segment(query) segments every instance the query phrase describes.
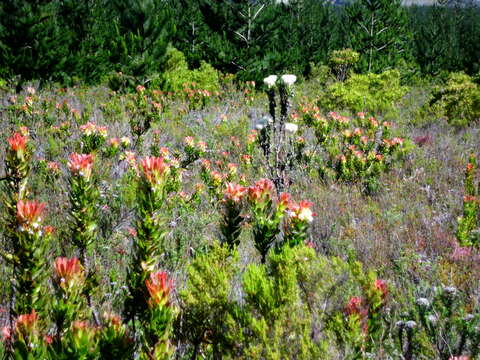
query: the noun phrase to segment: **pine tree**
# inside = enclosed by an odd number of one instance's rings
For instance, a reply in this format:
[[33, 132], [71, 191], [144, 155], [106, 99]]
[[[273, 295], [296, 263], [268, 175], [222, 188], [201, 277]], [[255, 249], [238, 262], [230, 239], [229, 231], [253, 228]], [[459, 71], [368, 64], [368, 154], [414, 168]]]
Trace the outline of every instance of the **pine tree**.
[[205, 23], [209, 29], [209, 37], [206, 49], [207, 59], [210, 63], [224, 72], [237, 73], [242, 77], [253, 79], [259, 79], [271, 66], [273, 53], [267, 50], [272, 48], [269, 43], [273, 32], [277, 30], [276, 5], [270, 0], [260, 0], [256, 1], [246, 0], [231, 1], [227, 0], [199, 0], [199, 7]]
[[111, 55], [110, 60], [113, 64], [118, 64], [116, 69], [137, 78], [146, 78], [150, 75], [160, 72], [165, 61], [165, 55], [171, 38], [174, 33], [175, 29], [170, 9], [167, 2], [163, 0], [113, 0], [111, 5], [116, 16], [115, 23], [115, 35], [112, 41]]
[[63, 38], [63, 34], [56, 21], [57, 10], [56, 1], [50, 0], [39, 0], [35, 1], [23, 0], [1, 0], [0, 5], [0, 76], [9, 78], [16, 75], [20, 75], [24, 81], [36, 78], [50, 78], [54, 69], [62, 66], [68, 54], [68, 42]]
[[401, 3], [401, 0], [358, 0], [345, 8], [346, 14], [349, 24], [349, 47], [361, 53], [360, 67], [362, 71], [375, 72], [379, 72], [391, 67], [397, 66], [403, 60], [410, 61], [410, 50], [409, 45], [411, 37], [408, 26], [408, 20], [406, 12]]

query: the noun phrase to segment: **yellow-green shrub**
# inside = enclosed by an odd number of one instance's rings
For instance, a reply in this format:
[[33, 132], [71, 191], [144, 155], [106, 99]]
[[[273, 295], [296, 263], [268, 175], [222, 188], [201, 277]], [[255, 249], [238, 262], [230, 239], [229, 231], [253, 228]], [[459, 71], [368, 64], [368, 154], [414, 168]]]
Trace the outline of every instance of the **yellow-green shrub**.
[[454, 126], [461, 127], [466, 126], [470, 123], [480, 118], [480, 87], [474, 82], [472, 78], [464, 73], [459, 73], [451, 73], [448, 78], [445, 86], [436, 88], [433, 92], [432, 97], [428, 105], [430, 109], [446, 117], [447, 121]]
[[[198, 69], [190, 70], [187, 63], [185, 56], [182, 52], [172, 47], [169, 50], [167, 54], [167, 60], [164, 71], [159, 77], [158, 82], [163, 91], [182, 92], [187, 86], [190, 87], [192, 83], [195, 83], [195, 88], [205, 90], [212, 92], [218, 91], [220, 87], [220, 83], [219, 72], [216, 70], [209, 64], [203, 61]], [[152, 86], [156, 87], [155, 81]]]
[[328, 86], [326, 91], [319, 104], [324, 110], [338, 110], [342, 109], [356, 112], [365, 111], [384, 114], [395, 110], [398, 103], [405, 94], [408, 89], [400, 84], [400, 73], [396, 70], [389, 70], [379, 74], [370, 73], [365, 75], [357, 74], [353, 74], [344, 82], [337, 82]]

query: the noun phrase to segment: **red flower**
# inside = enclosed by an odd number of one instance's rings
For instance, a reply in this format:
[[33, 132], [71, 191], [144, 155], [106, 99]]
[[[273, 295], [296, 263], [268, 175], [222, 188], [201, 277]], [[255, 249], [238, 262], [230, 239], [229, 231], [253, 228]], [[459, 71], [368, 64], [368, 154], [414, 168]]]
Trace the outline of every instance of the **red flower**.
[[355, 296], [351, 297], [347, 304], [345, 308], [345, 313], [350, 316], [351, 315], [355, 314], [361, 316], [359, 317], [363, 317], [365, 314], [366, 316], [366, 311], [364, 308], [363, 300], [361, 297]]
[[385, 299], [389, 292], [387, 283], [383, 280], [381, 279], [377, 279], [374, 284], [375, 289], [378, 290], [381, 294], [382, 300]]
[[74, 258], [58, 257], [55, 261], [54, 267], [57, 275], [60, 280], [61, 284], [65, 283], [69, 284], [72, 280], [80, 278], [83, 276], [83, 268], [79, 260], [75, 256]]
[[150, 302], [153, 305], [164, 305], [169, 306], [169, 295], [172, 289], [173, 285], [173, 281], [170, 279], [168, 279], [167, 273], [163, 271], [158, 272], [150, 273], [150, 277], [145, 281], [147, 289], [151, 297]]
[[15, 132], [11, 137], [7, 139], [8, 144], [9, 143], [11, 151], [16, 152], [23, 151], [21, 152], [25, 151], [26, 147], [27, 137], [23, 136], [19, 133]]
[[165, 175], [169, 173], [170, 168], [168, 164], [164, 160], [164, 158], [160, 157], [146, 157], [141, 161], [141, 165], [143, 169], [143, 175], [148, 182], [152, 185], [157, 185], [163, 183], [165, 179]]
[[19, 200], [17, 204], [17, 220], [20, 225], [23, 229], [31, 227], [34, 229], [38, 229], [40, 227], [41, 217], [44, 209], [46, 205], [45, 203], [39, 203], [35, 201], [27, 201]]
[[260, 179], [252, 186], [248, 187], [248, 197], [251, 202], [262, 202], [271, 198], [273, 188], [273, 184], [270, 180], [266, 179]]
[[247, 188], [240, 185], [235, 184], [231, 183], [228, 183], [224, 192], [224, 195], [226, 200], [230, 200], [236, 203], [240, 202], [247, 191]]
[[29, 314], [25, 314], [18, 316], [16, 323], [16, 327], [17, 331], [21, 331], [25, 330], [25, 332], [29, 333], [32, 331], [38, 320], [38, 315], [34, 309], [33, 309], [31, 313]]
[[82, 154], [72, 153], [69, 157], [68, 167], [73, 175], [78, 175], [83, 177], [87, 180], [89, 180], [91, 176], [93, 167], [93, 163], [94, 159], [92, 154]]

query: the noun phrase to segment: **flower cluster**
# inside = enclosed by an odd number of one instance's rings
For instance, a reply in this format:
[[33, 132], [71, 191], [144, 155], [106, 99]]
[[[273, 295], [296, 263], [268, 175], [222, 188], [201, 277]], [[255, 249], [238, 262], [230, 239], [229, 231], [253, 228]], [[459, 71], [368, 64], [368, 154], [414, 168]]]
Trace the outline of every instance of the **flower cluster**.
[[98, 125], [92, 122], [89, 122], [79, 127], [82, 134], [82, 144], [84, 152], [89, 152], [96, 151], [105, 141], [107, 137], [107, 127]]

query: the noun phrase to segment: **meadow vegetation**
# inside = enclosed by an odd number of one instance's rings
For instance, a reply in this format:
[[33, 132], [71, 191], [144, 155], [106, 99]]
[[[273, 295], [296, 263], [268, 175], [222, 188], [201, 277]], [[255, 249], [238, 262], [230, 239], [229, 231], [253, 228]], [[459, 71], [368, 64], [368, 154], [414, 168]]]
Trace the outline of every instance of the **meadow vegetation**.
[[[261, 3], [235, 2], [239, 8], [222, 8], [207, 0], [195, 1], [206, 22], [197, 29], [203, 37], [208, 30], [212, 45], [225, 50], [215, 58], [206, 43], [193, 41], [179, 24], [175, 37], [163, 37], [174, 24], [162, 23], [163, 12], [156, 12], [149, 28], [129, 12], [150, 13], [162, 2], [137, 0], [128, 11], [122, 1], [112, 2], [121, 16], [115, 17], [115, 50], [87, 77], [88, 55], [100, 37], [86, 39], [78, 51], [86, 57], [72, 68], [56, 68], [46, 77], [44, 62], [26, 70], [14, 64], [14, 57], [27, 54], [10, 50], [10, 64], [0, 64], [5, 81], [0, 81], [0, 288], [0, 357], [10, 359], [426, 359], [463, 360], [480, 358], [479, 141], [480, 94], [478, 68], [465, 66], [466, 52], [453, 64], [440, 43], [427, 49], [416, 32], [416, 50], [399, 57], [370, 52], [373, 48], [352, 46], [369, 42], [362, 34], [355, 43], [280, 65], [272, 48], [264, 54], [258, 37], [231, 38], [225, 34], [235, 30], [235, 10], [259, 11], [255, 19], [266, 23], [277, 13], [292, 15], [296, 5], [281, 1], [263, 10]], [[407, 10], [394, 1], [361, 1], [341, 11], [333, 7], [312, 8], [357, 20], [357, 25], [382, 8], [381, 26], [407, 26]], [[438, 6], [430, 9], [410, 8], [408, 12], [424, 11], [432, 16], [463, 16], [455, 26], [476, 24], [461, 8]], [[414, 40], [385, 31], [385, 37], [376, 38], [375, 47], [393, 47], [384, 53], [393, 54]], [[31, 21], [44, 10], [55, 11], [74, 2], [44, 2], [30, 4]], [[95, 22], [85, 24], [84, 32], [100, 30]], [[94, 0], [85, 11], [103, 12]], [[53, 25], [47, 21], [35, 25], [42, 31]], [[191, 39], [187, 47], [179, 46], [178, 39]], [[183, 1], [185, 17], [193, 4]], [[0, 45], [8, 38], [0, 26]], [[426, 59], [431, 50], [444, 55]], [[252, 46], [240, 53], [245, 41]], [[278, 35], [277, 29], [260, 28]]]

